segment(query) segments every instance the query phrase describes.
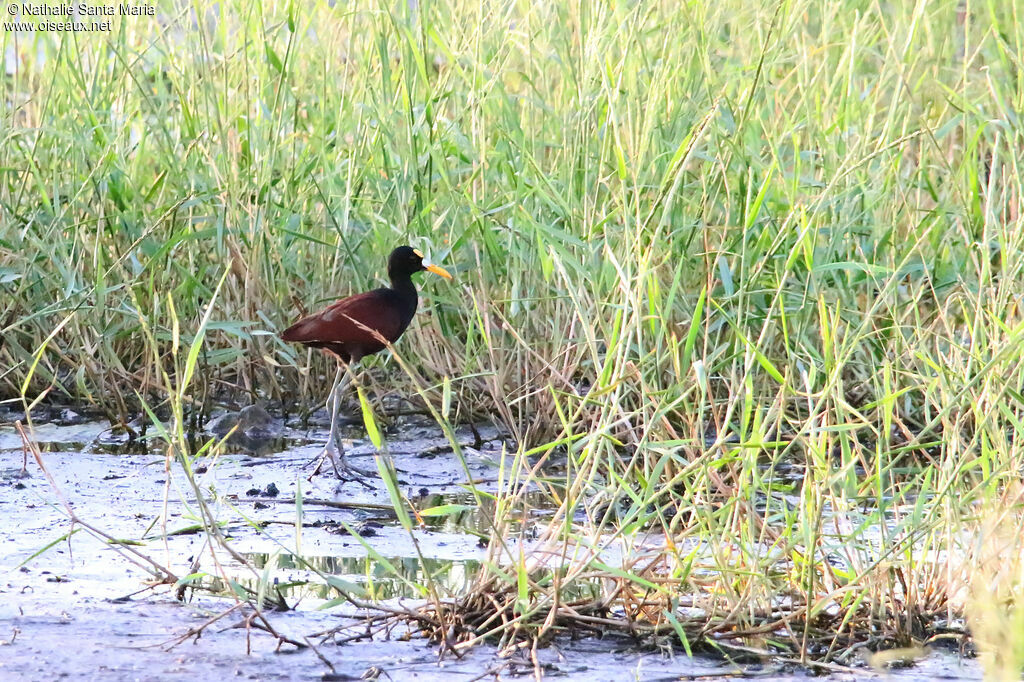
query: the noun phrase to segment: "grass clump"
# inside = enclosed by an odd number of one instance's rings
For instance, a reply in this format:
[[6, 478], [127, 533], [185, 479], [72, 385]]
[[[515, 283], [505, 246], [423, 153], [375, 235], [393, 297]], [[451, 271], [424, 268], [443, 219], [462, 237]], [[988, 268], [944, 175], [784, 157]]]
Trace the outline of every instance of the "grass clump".
[[[491, 561], [470, 601], [494, 608], [468, 631], [516, 627], [532, 638], [588, 617], [694, 640], [845, 662], [858, 647], [906, 646], [948, 634], [965, 611], [947, 557], [961, 551], [980, 504], [1020, 476], [1022, 358], [1019, 77], [1022, 24], [1004, 3], [471, 3], [439, 0], [390, 4], [163, 3], [158, 21], [126, 20], [102, 38], [4, 33], [9, 65], [0, 162], [0, 287], [3, 297], [0, 393], [14, 400], [88, 401], [126, 422], [140, 403], [185, 400], [200, 408], [218, 394], [242, 391], [265, 399], [322, 401], [328, 365], [281, 343], [273, 333], [300, 312], [378, 280], [391, 247], [409, 241], [458, 271], [458, 287], [427, 287], [421, 317], [397, 348], [407, 371], [388, 379], [424, 395], [445, 423], [493, 416], [514, 436], [499, 510], [513, 508], [539, 485], [558, 511], [541, 536], [557, 567], [531, 566], [498, 514], [491, 535]], [[201, 328], [206, 335], [187, 396], [177, 396], [161, 379]], [[596, 580], [602, 591], [585, 605], [561, 597]], [[547, 474], [536, 458], [557, 460], [562, 468]]]

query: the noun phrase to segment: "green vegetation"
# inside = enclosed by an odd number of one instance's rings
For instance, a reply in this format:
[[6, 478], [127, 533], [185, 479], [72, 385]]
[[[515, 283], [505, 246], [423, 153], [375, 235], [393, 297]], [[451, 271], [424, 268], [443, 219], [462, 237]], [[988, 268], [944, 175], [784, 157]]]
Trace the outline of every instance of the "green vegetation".
[[[115, 23], [110, 35], [3, 34], [8, 63], [0, 157], [0, 396], [16, 401], [88, 402], [125, 421], [146, 402], [179, 418], [226, 390], [321, 404], [334, 368], [272, 335], [303, 311], [381, 280], [385, 255], [398, 243], [414, 243], [456, 273], [455, 285], [427, 282], [418, 320], [397, 346], [386, 386], [423, 394], [442, 423], [491, 417], [509, 429], [519, 450], [509, 455], [488, 564], [454, 616], [481, 634], [535, 637], [567, 626], [610, 623], [735, 650], [782, 650], [804, 659], [854, 660], [858, 647], [910, 646], [950, 632], [977, 599], [1013, 624], [1022, 618], [1021, 453], [1024, 231], [1021, 227], [1024, 22], [1014, 2], [663, 2], [567, 3], [493, 2], [197, 3]], [[541, 538], [567, 565], [555, 571], [503, 553], [501, 512], [521, 509], [528, 479], [548, 491], [558, 511]], [[1024, 658], [1019, 626], [996, 637], [1002, 674], [1012, 678]], [[560, 596], [598, 579], [603, 598], [567, 604]], [[535, 457], [564, 454], [566, 470], [545, 481]], [[594, 548], [620, 548], [616, 566]]]

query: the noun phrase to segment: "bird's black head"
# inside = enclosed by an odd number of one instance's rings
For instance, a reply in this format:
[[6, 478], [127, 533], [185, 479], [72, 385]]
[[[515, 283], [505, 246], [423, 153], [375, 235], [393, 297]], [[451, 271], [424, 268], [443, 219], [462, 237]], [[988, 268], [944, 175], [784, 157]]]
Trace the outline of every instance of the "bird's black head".
[[448, 279], [452, 278], [450, 274], [442, 268], [433, 264], [425, 263], [424, 255], [420, 251], [406, 245], [395, 248], [390, 255], [388, 265], [388, 273], [392, 280], [409, 278], [413, 274], [426, 270], [436, 273]]

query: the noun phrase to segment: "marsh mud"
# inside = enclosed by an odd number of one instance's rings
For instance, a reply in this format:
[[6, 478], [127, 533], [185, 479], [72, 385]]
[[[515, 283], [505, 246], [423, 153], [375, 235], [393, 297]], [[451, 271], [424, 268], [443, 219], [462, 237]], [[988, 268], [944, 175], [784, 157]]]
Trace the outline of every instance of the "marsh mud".
[[[638, 649], [633, 641], [615, 637], [562, 639], [530, 656], [499, 657], [496, 648], [483, 644], [462, 655], [439, 658], [438, 648], [403, 627], [348, 642], [319, 634], [359, 620], [351, 607], [320, 608], [338, 595], [318, 578], [327, 574], [391, 604], [413, 603], [415, 585], [429, 578], [442, 594], [459, 594], [479, 569], [484, 551], [479, 540], [488, 528], [488, 508], [466, 489], [468, 480], [484, 493], [496, 489], [502, 434], [489, 425], [458, 432], [466, 457], [466, 470], [452, 455], [443, 436], [426, 420], [408, 416], [397, 422], [387, 438], [401, 488], [416, 509], [445, 509], [445, 515], [424, 517], [409, 535], [398, 523], [379, 478], [368, 487], [322, 475], [306, 480], [326, 438], [326, 426], [266, 425], [225, 447], [223, 454], [195, 461], [199, 489], [218, 493], [212, 511], [236, 555], [207, 543], [194, 493], [175, 462], [169, 465], [158, 443], [133, 442], [100, 423], [72, 420], [38, 425], [32, 430], [53, 485], [23, 448], [20, 436], [8, 425], [0, 429], [0, 680], [39, 680], [70, 676], [102, 680], [154, 680], [230, 678], [268, 680], [313, 679], [470, 680], [534, 676], [538, 667], [548, 679], [582, 680], [755, 678], [772, 680], [810, 677], [810, 671], [774, 661], [742, 667], [711, 657], [688, 657]], [[282, 612], [263, 611], [279, 638], [257, 628], [242, 611], [227, 612], [235, 602], [197, 589], [181, 604], [169, 586], [150, 586], [151, 576], [114, 547], [69, 521], [65, 501], [78, 517], [172, 572], [211, 587], [273, 591], [292, 609]], [[982, 678], [979, 665], [947, 651], [932, 651], [908, 668], [888, 671], [879, 677], [915, 680]], [[374, 469], [373, 449], [354, 425], [347, 430], [349, 462], [362, 469]], [[880, 676], [866, 669], [828, 674], [825, 679], [843, 680]], [[550, 513], [539, 506], [528, 514]]]

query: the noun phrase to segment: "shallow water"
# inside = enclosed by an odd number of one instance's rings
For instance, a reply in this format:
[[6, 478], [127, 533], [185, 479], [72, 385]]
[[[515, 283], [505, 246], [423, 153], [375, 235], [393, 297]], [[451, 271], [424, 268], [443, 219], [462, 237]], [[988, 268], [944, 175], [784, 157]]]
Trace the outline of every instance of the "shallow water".
[[[220, 550], [214, 557], [196, 527], [195, 500], [177, 471], [168, 476], [164, 455], [145, 446], [117, 449], [104, 423], [41, 425], [35, 429], [46, 465], [61, 492], [81, 518], [118, 538], [136, 541], [135, 548], [180, 575], [206, 573], [197, 580], [215, 586], [231, 581], [254, 590], [272, 585], [295, 610], [269, 615], [275, 627], [298, 639], [344, 622], [343, 609], [317, 610], [337, 593], [324, 585], [320, 574], [334, 576], [378, 599], [415, 599], [418, 585], [430, 579], [441, 594], [459, 594], [478, 572], [484, 554], [478, 537], [489, 529], [491, 510], [465, 489], [467, 475], [444, 449], [444, 438], [425, 423], [402, 428], [416, 437], [400, 440], [392, 434], [389, 442], [401, 485], [416, 510], [444, 508], [452, 513], [423, 519], [410, 537], [395, 520], [386, 491], [375, 479], [373, 490], [320, 475], [309, 482], [306, 464], [319, 453], [326, 430], [284, 427], [258, 455], [241, 442], [199, 468], [198, 483], [223, 495], [215, 517], [227, 521], [221, 530], [255, 570], [243, 566]], [[505, 677], [534, 671], [528, 660], [498, 658], [493, 647], [479, 646], [462, 659], [438, 660], [438, 650], [421, 639], [379, 638], [337, 646], [331, 638], [318, 644], [319, 653], [334, 666], [334, 673], [313, 651], [286, 646], [275, 655], [275, 640], [265, 633], [233, 627], [242, 620], [236, 613], [206, 630], [198, 641], [171, 648], [172, 641], [232, 604], [230, 600], [196, 596], [185, 606], [173, 601], [165, 587], [155, 593], [145, 589], [146, 574], [102, 542], [81, 531], [61, 541], [72, 530], [59, 498], [31, 459], [27, 478], [19, 475], [24, 457], [20, 438], [10, 428], [0, 427], [0, 589], [0, 679], [24, 680], [87, 673], [91, 679], [193, 679], [224, 675], [271, 679], [354, 679], [376, 666], [397, 679], [471, 679], [493, 668]], [[790, 679], [807, 676], [808, 671], [770, 661], [741, 669], [715, 658], [688, 658], [635, 649], [630, 640], [561, 640], [539, 653], [546, 675], [582, 680], [714, 678], [754, 675], [761, 679]], [[898, 679], [981, 678], [976, 662], [935, 651], [911, 668], [887, 673]], [[482, 442], [467, 430], [465, 437], [470, 477], [482, 491], [494, 490], [499, 433], [485, 427]], [[550, 513], [539, 494], [514, 530], [528, 532], [533, 521]], [[353, 464], [372, 469], [372, 447], [356, 439], [348, 445]], [[872, 672], [833, 673], [829, 679], [860, 679]], [[300, 492], [304, 502], [301, 523], [297, 523], [295, 497]], [[318, 503], [346, 502], [345, 509]], [[351, 427], [346, 434], [357, 439], [360, 431]]]

